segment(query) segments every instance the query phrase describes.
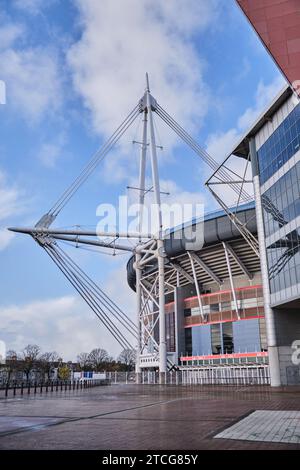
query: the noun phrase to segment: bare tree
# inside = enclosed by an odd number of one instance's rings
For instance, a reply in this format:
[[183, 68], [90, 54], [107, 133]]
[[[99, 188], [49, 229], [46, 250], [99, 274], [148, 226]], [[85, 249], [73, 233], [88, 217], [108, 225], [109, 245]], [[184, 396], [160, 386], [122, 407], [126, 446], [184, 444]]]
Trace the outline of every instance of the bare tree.
[[135, 364], [136, 358], [136, 351], [133, 349], [124, 349], [120, 354], [118, 358], [118, 361], [126, 366], [126, 371], [130, 371], [133, 370]]
[[12, 350], [8, 350], [6, 354], [6, 362], [5, 367], [7, 374], [7, 382], [9, 383], [13, 375], [18, 371], [19, 365], [19, 359], [17, 354], [16, 351]]
[[83, 370], [87, 369], [90, 364], [90, 354], [85, 352], [81, 352], [77, 357], [77, 361], [80, 366], [81, 369]]
[[46, 375], [49, 381], [51, 377], [51, 373], [53, 369], [55, 362], [58, 362], [59, 358], [59, 356], [57, 352], [53, 351], [54, 352], [46, 352], [41, 355], [38, 360], [39, 365], [44, 375]]
[[97, 348], [92, 350], [89, 354], [88, 358], [91, 365], [94, 369], [95, 371], [99, 371], [103, 368], [103, 364], [108, 362], [109, 358], [108, 354], [106, 350], [99, 348]]
[[33, 345], [29, 344], [24, 348], [22, 352], [23, 360], [22, 369], [26, 376], [26, 380], [29, 381], [29, 379], [31, 371], [35, 369], [37, 365], [38, 361], [38, 357], [40, 353], [40, 347], [37, 345]]

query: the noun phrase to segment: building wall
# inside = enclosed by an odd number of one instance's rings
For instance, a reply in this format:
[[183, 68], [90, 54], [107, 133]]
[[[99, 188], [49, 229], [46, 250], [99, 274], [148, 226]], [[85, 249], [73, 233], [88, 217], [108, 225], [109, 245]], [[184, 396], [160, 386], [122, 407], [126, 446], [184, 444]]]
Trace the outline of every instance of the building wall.
[[260, 179], [260, 187], [264, 217], [265, 243], [268, 261], [269, 280], [272, 306], [281, 305], [292, 300], [300, 298], [300, 103], [292, 96], [287, 101], [276, 113], [270, 122], [265, 125], [255, 137]]
[[210, 325], [205, 325], [201, 326], [197, 326], [192, 328], [192, 356], [200, 355], [198, 356], [204, 355], [208, 355], [212, 354], [211, 341], [211, 329]]
[[292, 95], [274, 115], [271, 121], [264, 125], [255, 137], [256, 151], [256, 157], [258, 161], [261, 201], [263, 211], [264, 235], [264, 241], [267, 257], [268, 280], [270, 291], [270, 305], [273, 311], [274, 325], [272, 329], [272, 350], [277, 358], [271, 366], [271, 375], [280, 377], [280, 383], [284, 385], [300, 383], [300, 367], [292, 362], [292, 345], [294, 341], [300, 339], [300, 102]]
[[275, 324], [278, 346], [281, 379], [283, 385], [294, 385], [300, 383], [300, 369], [298, 364], [293, 363], [292, 359], [294, 350], [292, 346], [295, 340], [300, 340], [300, 311], [297, 309], [287, 309], [274, 309], [275, 317]]
[[253, 352], [261, 350], [260, 333], [259, 324], [259, 319], [251, 319], [253, 320], [248, 320], [233, 322], [234, 352]]
[[283, 73], [291, 84], [300, 79], [300, 0], [236, 0], [258, 34], [261, 40]]
[[[224, 334], [225, 334], [227, 324], [232, 329], [233, 353], [249, 353], [260, 352], [265, 348], [265, 344], [262, 344], [262, 337], [261, 326], [265, 327], [261, 319], [251, 319], [249, 320], [242, 320], [231, 322], [218, 323], [211, 325], [199, 325], [188, 328], [185, 329], [192, 342], [192, 347], [190, 351], [181, 352], [181, 355], [188, 356], [205, 356], [223, 354], [232, 354], [225, 349], [224, 339]], [[212, 349], [213, 335], [220, 347], [218, 352]]]
[[[193, 285], [176, 288], [175, 301], [166, 305], [167, 317], [175, 308], [177, 319], [177, 351], [179, 356], [208, 356], [212, 354], [225, 354], [251, 352], [259, 352], [266, 349], [266, 339], [261, 340], [260, 328], [265, 329], [263, 313], [261, 285], [255, 284], [261, 280], [260, 273], [256, 273], [251, 281], [245, 276], [234, 276], [234, 282], [237, 297], [244, 300], [238, 300], [242, 320], [237, 320], [234, 304], [232, 301], [229, 281], [225, 279], [220, 292], [220, 288], [209, 294], [202, 294], [203, 307], [205, 311], [210, 311], [206, 319], [207, 323], [203, 322], [200, 314], [197, 297]], [[211, 305], [207, 302], [215, 298], [216, 294], [220, 302], [226, 298], [229, 307], [223, 311], [222, 303]], [[217, 344], [212, 348], [212, 336]], [[233, 341], [234, 350], [230, 349]]]

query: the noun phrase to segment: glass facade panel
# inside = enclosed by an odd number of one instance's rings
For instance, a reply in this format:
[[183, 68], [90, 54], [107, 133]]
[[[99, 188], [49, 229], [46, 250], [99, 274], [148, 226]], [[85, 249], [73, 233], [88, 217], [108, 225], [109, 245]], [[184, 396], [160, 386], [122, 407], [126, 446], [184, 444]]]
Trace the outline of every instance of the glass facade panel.
[[300, 162], [284, 175], [268, 190], [262, 194], [262, 203], [264, 218], [265, 235], [268, 236], [272, 234], [295, 218], [300, 215]]
[[300, 105], [299, 103], [258, 151], [258, 158], [260, 173], [260, 181], [262, 185], [266, 181], [284, 164], [300, 149]]
[[300, 282], [300, 229], [298, 230], [293, 230], [284, 237], [267, 247], [267, 251], [269, 274], [270, 289], [271, 293], [279, 292], [281, 290], [292, 286]]
[[174, 352], [176, 351], [175, 330], [175, 313], [173, 312], [171, 313], [166, 315], [166, 341], [167, 351], [170, 352]]
[[192, 329], [190, 328], [185, 328], [185, 355], [191, 356], [192, 354]]
[[212, 325], [211, 326], [211, 340], [212, 350], [212, 354], [221, 354], [222, 352], [221, 332], [220, 324], [214, 324]]
[[224, 354], [230, 354], [234, 352], [233, 333], [232, 321], [227, 323], [223, 323], [222, 326], [223, 349]]

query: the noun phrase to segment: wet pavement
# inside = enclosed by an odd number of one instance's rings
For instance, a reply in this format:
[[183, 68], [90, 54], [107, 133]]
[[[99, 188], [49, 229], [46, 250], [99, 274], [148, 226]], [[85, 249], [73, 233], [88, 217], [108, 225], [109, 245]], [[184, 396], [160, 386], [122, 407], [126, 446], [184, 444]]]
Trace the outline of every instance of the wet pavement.
[[[267, 386], [232, 387], [228, 386], [169, 386], [147, 385], [113, 385], [75, 391], [60, 391], [49, 394], [18, 397], [0, 398], [0, 449], [103, 449], [108, 450], [119, 449], [126, 450], [141, 449], [145, 450], [232, 449], [300, 449], [300, 444], [281, 442], [256, 441], [214, 437], [258, 410], [291, 411], [300, 411], [300, 388], [272, 389]], [[266, 437], [262, 429], [261, 436]]]

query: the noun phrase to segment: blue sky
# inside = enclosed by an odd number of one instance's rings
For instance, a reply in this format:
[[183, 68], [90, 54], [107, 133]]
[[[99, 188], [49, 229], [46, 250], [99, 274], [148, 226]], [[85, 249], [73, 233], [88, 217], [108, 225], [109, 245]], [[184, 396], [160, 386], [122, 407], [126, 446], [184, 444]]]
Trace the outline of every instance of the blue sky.
[[[13, 236], [4, 229], [10, 225], [30, 225], [36, 222], [48, 209], [77, 174], [93, 153], [118, 125], [143, 94], [145, 72], [149, 72], [153, 96], [220, 162], [240, 136], [284, 84], [280, 74], [233, 0], [172, 0], [168, 1], [130, 0], [0, 0], [0, 79], [6, 82], [6, 104], [0, 106], [0, 339], [6, 342], [8, 349], [21, 350], [27, 343], [38, 343], [44, 350], [56, 350], [67, 359], [75, 359], [77, 353], [104, 346], [113, 356], [119, 352], [119, 347], [106, 333], [39, 247], [28, 237], [20, 235]], [[58, 219], [56, 225], [97, 225], [96, 208], [100, 202], [116, 203], [118, 195], [126, 193], [126, 186], [135, 182], [137, 173], [137, 155], [130, 142], [133, 136], [139, 137], [140, 126], [136, 125], [130, 135], [122, 140], [122, 145], [107, 158]], [[202, 184], [211, 172], [201, 161], [182, 145], [156, 121], [164, 152], [159, 154], [162, 189], [170, 190], [172, 201], [203, 201], [206, 209], [215, 208]], [[134, 299], [126, 284], [126, 255], [114, 258], [76, 250], [74, 255], [80, 263], [118, 303], [134, 317]]]

